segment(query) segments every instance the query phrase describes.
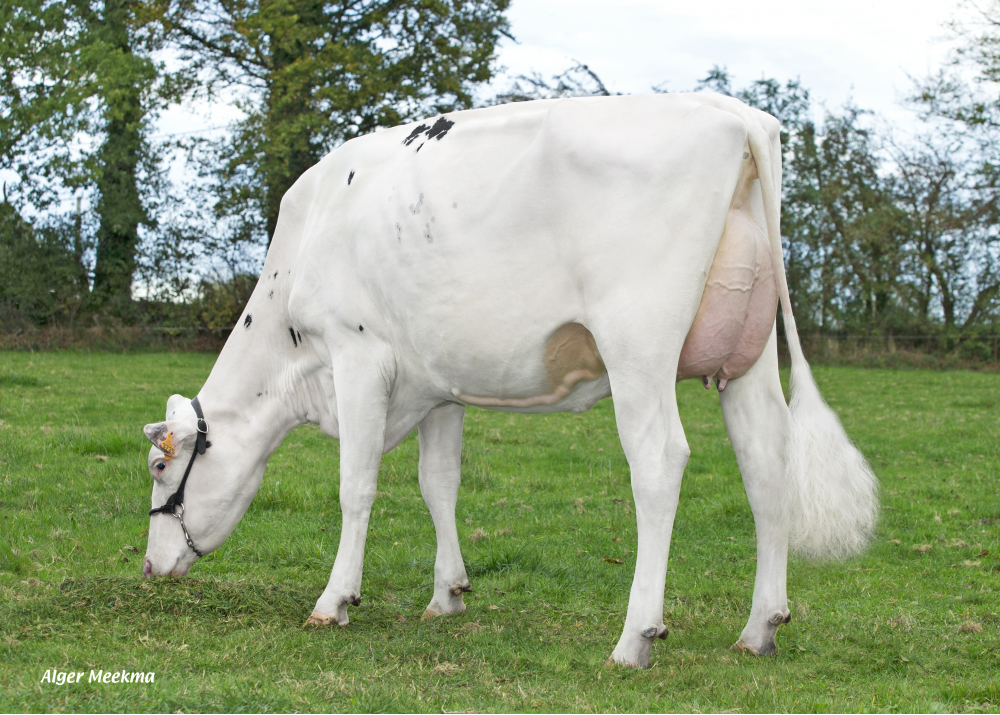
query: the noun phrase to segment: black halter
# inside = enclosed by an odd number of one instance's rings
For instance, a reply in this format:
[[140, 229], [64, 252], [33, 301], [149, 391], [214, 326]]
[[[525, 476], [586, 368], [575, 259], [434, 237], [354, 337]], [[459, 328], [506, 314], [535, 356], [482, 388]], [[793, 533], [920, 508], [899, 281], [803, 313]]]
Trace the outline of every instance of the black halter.
[[[160, 513], [167, 514], [178, 518], [188, 546], [192, 549], [199, 558], [205, 556], [194, 544], [186, 528], [183, 518], [184, 510], [183, 499], [185, 486], [196, 456], [204, 453], [211, 443], [207, 441], [207, 434], [208, 428], [197, 396], [190, 401], [197, 416], [197, 436], [196, 445], [193, 451], [178, 489], [168, 498], [165, 504], [158, 508], [154, 508], [149, 511], [150, 516]], [[180, 507], [180, 513], [176, 513], [176, 507]]]

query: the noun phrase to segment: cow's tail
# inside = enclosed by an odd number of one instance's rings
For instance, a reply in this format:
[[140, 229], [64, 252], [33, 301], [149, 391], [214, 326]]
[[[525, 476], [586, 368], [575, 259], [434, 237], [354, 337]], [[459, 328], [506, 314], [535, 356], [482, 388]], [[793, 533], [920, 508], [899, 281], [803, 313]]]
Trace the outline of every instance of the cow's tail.
[[811, 559], [832, 559], [848, 557], [863, 551], [872, 536], [878, 515], [878, 485], [871, 468], [845, 432], [838, 418], [821, 396], [801, 347], [789, 298], [780, 233], [780, 207], [775, 168], [780, 159], [774, 160], [768, 134], [758, 119], [749, 123], [750, 146], [756, 160], [775, 275], [791, 361], [790, 392], [790, 425], [785, 454], [785, 510], [789, 524], [790, 544], [794, 552]]

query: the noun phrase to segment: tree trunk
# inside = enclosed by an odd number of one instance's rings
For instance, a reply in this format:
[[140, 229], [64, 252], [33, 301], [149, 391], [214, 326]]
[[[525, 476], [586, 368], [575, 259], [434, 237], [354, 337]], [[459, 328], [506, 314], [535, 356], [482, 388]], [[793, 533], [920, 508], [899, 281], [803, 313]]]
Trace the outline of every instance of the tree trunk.
[[137, 185], [137, 169], [142, 149], [142, 122], [144, 115], [141, 90], [130, 71], [133, 59], [128, 26], [130, 0], [107, 0], [104, 7], [102, 28], [98, 30], [117, 53], [122, 69], [117, 85], [101, 87], [105, 109], [105, 140], [97, 153], [98, 169], [97, 189], [99, 196], [97, 208], [100, 219], [93, 290], [96, 306], [120, 314], [131, 302], [139, 224], [147, 220]]
[[[308, 49], [300, 43], [289, 42], [281, 35], [272, 35], [270, 43], [271, 51], [271, 68], [265, 102], [267, 109], [265, 124], [267, 155], [264, 160], [265, 174], [265, 216], [268, 245], [273, 238], [277, 222], [281, 199], [287, 191], [304, 172], [319, 160], [319, 149], [314, 143], [314, 133], [307, 120], [311, 115], [312, 78], [297, 65], [309, 59]], [[299, 0], [292, 3], [299, 28], [305, 25], [316, 25], [323, 22], [323, 4], [315, 0]]]
[[269, 109], [267, 121], [268, 143], [275, 151], [264, 162], [266, 173], [265, 181], [266, 195], [265, 216], [268, 245], [273, 238], [277, 223], [281, 200], [286, 192], [304, 172], [318, 161], [317, 151], [311, 146], [311, 133], [304, 129], [299, 135], [290, 135], [289, 126], [294, 126], [294, 115], [305, 116], [307, 101], [302, 98], [288, 97], [279, 98], [268, 96]]

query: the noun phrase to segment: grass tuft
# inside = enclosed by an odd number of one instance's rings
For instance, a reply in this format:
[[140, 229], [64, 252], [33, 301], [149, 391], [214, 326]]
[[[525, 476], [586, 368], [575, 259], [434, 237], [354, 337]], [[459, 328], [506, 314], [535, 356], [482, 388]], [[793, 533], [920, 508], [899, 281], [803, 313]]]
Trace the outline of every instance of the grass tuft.
[[22, 375], [17, 373], [4, 371], [6, 372], [0, 372], [0, 387], [40, 387], [44, 384], [35, 377]]

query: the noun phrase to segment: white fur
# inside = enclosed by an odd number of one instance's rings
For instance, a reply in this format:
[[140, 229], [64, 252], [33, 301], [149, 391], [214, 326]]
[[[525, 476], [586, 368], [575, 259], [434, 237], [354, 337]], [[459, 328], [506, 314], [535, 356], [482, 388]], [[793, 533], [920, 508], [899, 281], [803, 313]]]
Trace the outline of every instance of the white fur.
[[765, 217], [774, 263], [781, 268], [775, 272], [792, 365], [790, 385], [790, 425], [786, 443], [785, 470], [787, 483], [784, 502], [791, 546], [796, 553], [811, 559], [844, 558], [861, 552], [870, 540], [878, 515], [877, 481], [868, 464], [846, 434], [838, 418], [822, 399], [802, 350], [791, 308], [780, 240], [780, 205], [776, 186], [780, 186], [780, 153], [768, 150], [766, 139], [752, 123], [748, 138], [758, 165]]
[[878, 484], [875, 476], [864, 458], [846, 434], [838, 418], [821, 397], [805, 358], [793, 361], [791, 377], [791, 421], [786, 447], [785, 469], [788, 488], [785, 493], [791, 547], [796, 554], [815, 560], [844, 558], [858, 554], [866, 547], [874, 531], [878, 514]]

